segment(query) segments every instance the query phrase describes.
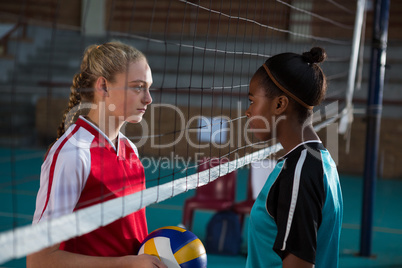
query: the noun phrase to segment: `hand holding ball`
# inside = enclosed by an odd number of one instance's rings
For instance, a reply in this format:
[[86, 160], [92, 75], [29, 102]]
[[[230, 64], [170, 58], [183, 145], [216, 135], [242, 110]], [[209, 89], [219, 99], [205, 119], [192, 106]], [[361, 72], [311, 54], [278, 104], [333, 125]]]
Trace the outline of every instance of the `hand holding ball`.
[[156, 230], [149, 234], [142, 244], [138, 253], [139, 255], [144, 253], [158, 257], [160, 260], [170, 268], [202, 268], [207, 267], [207, 258], [205, 249], [200, 239], [191, 232], [179, 227], [172, 226], [168, 226]]

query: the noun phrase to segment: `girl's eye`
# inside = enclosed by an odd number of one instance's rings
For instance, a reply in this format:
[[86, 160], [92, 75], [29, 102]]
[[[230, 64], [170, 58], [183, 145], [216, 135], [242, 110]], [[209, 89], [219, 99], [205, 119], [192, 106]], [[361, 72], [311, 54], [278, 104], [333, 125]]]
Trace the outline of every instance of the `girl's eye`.
[[250, 105], [253, 104], [253, 101], [250, 99], [249, 98]]
[[145, 89], [145, 87], [143, 85], [140, 85], [136, 86], [130, 88], [137, 92], [139, 92]]

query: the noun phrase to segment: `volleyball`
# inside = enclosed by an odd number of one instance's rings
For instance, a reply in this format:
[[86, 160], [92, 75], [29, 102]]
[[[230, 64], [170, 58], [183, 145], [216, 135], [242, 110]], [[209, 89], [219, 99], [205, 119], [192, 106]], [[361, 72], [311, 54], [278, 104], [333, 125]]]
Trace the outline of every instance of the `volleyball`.
[[168, 226], [157, 229], [148, 235], [140, 247], [138, 254], [147, 254], [159, 257], [162, 262], [170, 268], [200, 268], [207, 267], [207, 258], [206, 251], [200, 239], [190, 231], [176, 226]]

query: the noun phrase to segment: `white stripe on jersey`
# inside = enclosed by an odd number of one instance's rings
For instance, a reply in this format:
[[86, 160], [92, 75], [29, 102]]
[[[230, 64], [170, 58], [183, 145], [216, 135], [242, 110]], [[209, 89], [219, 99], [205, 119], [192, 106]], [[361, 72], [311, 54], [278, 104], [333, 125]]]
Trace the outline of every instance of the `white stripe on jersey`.
[[300, 177], [303, 165], [306, 158], [307, 153], [307, 149], [304, 149], [301, 153], [301, 154], [296, 166], [295, 171], [293, 183], [292, 194], [291, 202], [289, 211], [287, 223], [285, 235], [282, 248], [282, 251], [286, 249], [286, 242], [288, 238], [290, 231], [294, 214], [294, 212], [296, 207], [299, 189], [300, 183]]
[[[91, 164], [90, 145], [95, 137], [92, 134], [82, 127], [72, 136], [68, 138], [68, 136], [76, 126], [75, 124], [70, 126], [66, 132], [51, 148], [41, 168], [40, 184], [40, 188], [37, 195], [36, 204], [36, 209], [34, 215], [33, 224], [37, 223], [42, 220], [48, 218], [56, 218], [69, 213], [73, 212], [90, 172]], [[48, 187], [52, 178], [50, 196], [48, 193]], [[52, 164], [55, 160], [53, 174], [51, 174], [52, 168]], [[62, 147], [57, 156], [56, 154], [61, 145]]]

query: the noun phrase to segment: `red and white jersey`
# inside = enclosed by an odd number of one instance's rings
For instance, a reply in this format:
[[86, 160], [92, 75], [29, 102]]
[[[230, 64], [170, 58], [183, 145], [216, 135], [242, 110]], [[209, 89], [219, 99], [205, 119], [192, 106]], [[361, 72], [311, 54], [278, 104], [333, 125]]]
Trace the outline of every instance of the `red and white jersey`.
[[[37, 223], [45, 219], [58, 217], [86, 207], [118, 197], [134, 193], [145, 189], [145, 178], [144, 169], [138, 157], [138, 151], [134, 144], [121, 133], [119, 132], [117, 149], [114, 145], [101, 130], [81, 116], [75, 124], [71, 125], [62, 137], [51, 147], [41, 168], [40, 188], [38, 192], [33, 223]], [[62, 243], [60, 249], [82, 254], [96, 256], [120, 256], [132, 254], [136, 254], [140, 244], [148, 234], [144, 208], [106, 226], [84, 235]]]

